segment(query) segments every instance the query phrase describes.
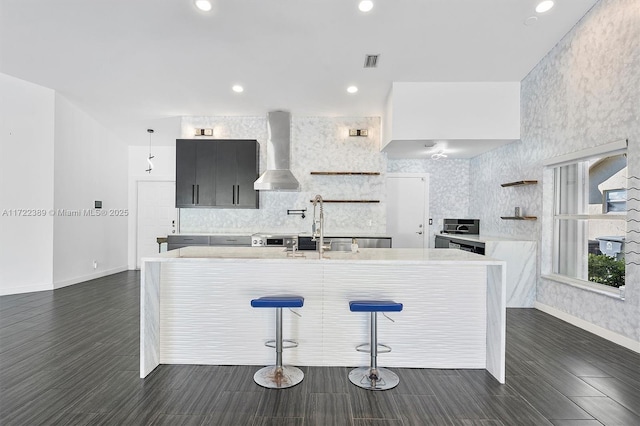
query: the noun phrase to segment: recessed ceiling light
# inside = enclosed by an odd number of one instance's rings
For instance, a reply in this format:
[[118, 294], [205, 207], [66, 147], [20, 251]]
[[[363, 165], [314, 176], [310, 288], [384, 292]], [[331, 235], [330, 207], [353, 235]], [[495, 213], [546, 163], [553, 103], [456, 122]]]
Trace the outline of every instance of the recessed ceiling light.
[[372, 10], [373, 6], [373, 1], [369, 0], [361, 0], [358, 6], [360, 11], [364, 12], [368, 12]]
[[244, 91], [244, 90], [243, 86], [239, 85], [234, 85], [232, 88], [233, 91], [237, 93], [240, 93]]
[[349, 86], [347, 89], [348, 92], [354, 94], [352, 93], [356, 93], [358, 90], [359, 89], [355, 86]]
[[545, 0], [543, 1], [542, 1], [537, 5], [535, 9], [537, 13], [542, 13], [546, 12], [551, 9], [554, 5], [554, 1], [552, 0]]
[[531, 16], [527, 18], [526, 18], [524, 22], [524, 25], [527, 26], [531, 26], [535, 25], [538, 19], [536, 16]]
[[210, 1], [208, 0], [195, 0], [195, 4], [196, 6], [199, 10], [207, 12], [211, 10], [212, 9], [212, 5]]

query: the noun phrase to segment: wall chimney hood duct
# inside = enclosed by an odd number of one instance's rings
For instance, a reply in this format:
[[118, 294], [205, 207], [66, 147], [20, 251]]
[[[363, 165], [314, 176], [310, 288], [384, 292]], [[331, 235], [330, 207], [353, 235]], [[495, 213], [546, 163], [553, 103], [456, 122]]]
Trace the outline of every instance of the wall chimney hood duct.
[[268, 120], [267, 124], [268, 136], [266, 149], [267, 161], [267, 169], [254, 183], [254, 190], [289, 191], [299, 191], [299, 183], [290, 170], [290, 143], [291, 121], [289, 112], [281, 111], [268, 112]]

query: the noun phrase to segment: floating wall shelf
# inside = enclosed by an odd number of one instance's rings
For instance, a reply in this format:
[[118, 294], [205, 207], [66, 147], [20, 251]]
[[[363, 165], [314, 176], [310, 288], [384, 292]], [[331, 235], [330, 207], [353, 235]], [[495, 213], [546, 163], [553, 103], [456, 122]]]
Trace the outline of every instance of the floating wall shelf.
[[533, 220], [537, 220], [537, 217], [535, 216], [513, 216], [507, 217], [501, 216], [501, 219], [506, 220], [529, 220], [529, 221]]
[[502, 187], [521, 186], [530, 185], [534, 185], [538, 183], [538, 181], [536, 180], [520, 180], [522, 181], [518, 181], [501, 184]]
[[331, 172], [313, 171], [309, 173], [312, 175], [366, 175], [371, 176], [376, 175], [380, 175], [380, 172]]
[[[378, 203], [381, 201], [377, 200], [323, 200], [323, 203]], [[313, 203], [314, 199], [309, 201]]]

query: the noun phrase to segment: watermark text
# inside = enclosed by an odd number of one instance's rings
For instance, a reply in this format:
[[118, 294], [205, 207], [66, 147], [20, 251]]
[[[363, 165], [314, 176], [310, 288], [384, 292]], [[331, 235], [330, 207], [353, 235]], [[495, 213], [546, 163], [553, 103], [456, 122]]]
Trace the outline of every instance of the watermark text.
[[129, 209], [32, 209], [26, 208], [24, 209], [3, 209], [0, 213], [0, 217], [73, 217], [123, 217], [129, 215]]

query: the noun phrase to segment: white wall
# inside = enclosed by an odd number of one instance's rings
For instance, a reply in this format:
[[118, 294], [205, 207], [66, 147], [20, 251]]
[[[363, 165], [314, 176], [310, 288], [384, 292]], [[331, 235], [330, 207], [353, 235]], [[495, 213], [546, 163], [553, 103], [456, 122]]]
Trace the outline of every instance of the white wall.
[[[127, 247], [127, 216], [111, 216], [117, 210], [127, 210], [127, 153], [125, 145], [92, 118], [54, 91], [0, 73], [0, 110], [2, 143], [0, 147], [0, 231], [5, 242], [0, 247], [0, 294], [12, 294], [53, 289], [126, 269]], [[94, 200], [101, 200], [106, 217], [85, 216], [83, 212], [92, 210]], [[43, 216], [15, 217], [14, 209], [32, 209]], [[81, 216], [62, 216], [58, 210], [79, 211]], [[94, 270], [93, 260], [98, 261], [98, 267]]]
[[[53, 279], [55, 288], [83, 281], [127, 269], [127, 219], [128, 215], [127, 184], [127, 150], [125, 144], [91, 117], [57, 93], [55, 99], [55, 132], [54, 209], [81, 211], [82, 216], [66, 216], [58, 215], [54, 218]], [[99, 212], [106, 216], [85, 216], [85, 212], [92, 212], [95, 200], [102, 201], [102, 208]]]
[[[490, 152], [471, 160], [471, 210], [478, 212], [484, 228], [495, 234], [520, 235], [539, 241], [540, 251], [538, 265], [549, 264], [551, 257], [550, 235], [552, 231], [552, 222], [546, 213], [551, 214], [552, 186], [548, 173], [543, 173], [542, 162], [546, 159], [626, 138], [629, 139], [628, 161], [630, 189], [628, 207], [626, 273], [626, 300], [620, 300], [539, 277], [537, 285], [537, 303], [594, 326], [631, 340], [640, 341], [640, 203], [640, 89], [639, 10], [637, 0], [601, 0], [587, 14], [522, 81], [522, 141]], [[499, 216], [511, 213], [517, 204], [525, 207], [525, 213], [540, 216], [537, 222], [500, 221]], [[500, 188], [500, 183], [522, 179], [537, 179], [541, 183], [531, 187]]]
[[[47, 213], [54, 205], [53, 161], [54, 147], [54, 91], [0, 73], [0, 233], [3, 241], [0, 245], [0, 295], [51, 289], [53, 260], [51, 254], [53, 242], [53, 217]], [[12, 216], [12, 209], [38, 209], [45, 216]]]

